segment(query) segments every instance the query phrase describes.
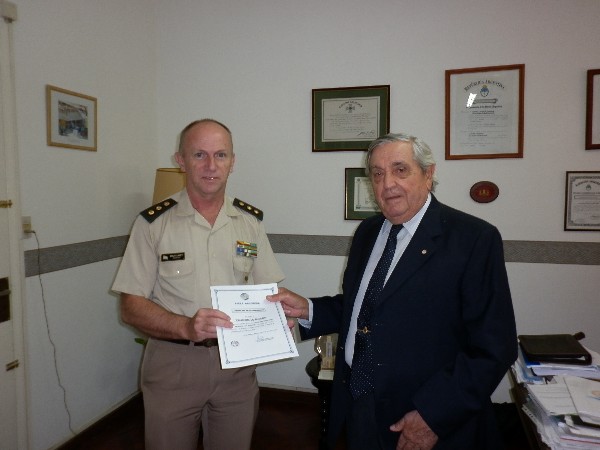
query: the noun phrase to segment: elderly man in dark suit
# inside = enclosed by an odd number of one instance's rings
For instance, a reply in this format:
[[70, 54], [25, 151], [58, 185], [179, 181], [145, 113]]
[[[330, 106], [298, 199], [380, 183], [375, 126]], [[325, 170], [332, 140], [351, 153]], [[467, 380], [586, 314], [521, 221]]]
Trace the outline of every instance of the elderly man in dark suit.
[[482, 450], [503, 448], [497, 428], [490, 397], [517, 355], [516, 327], [503, 253], [502, 239], [497, 229], [485, 221], [441, 204], [432, 193], [436, 187], [435, 162], [429, 147], [419, 139], [405, 134], [389, 134], [373, 141], [367, 153], [366, 170], [382, 213], [363, 221], [356, 229], [343, 279], [343, 293], [309, 300], [283, 288], [269, 300], [281, 302], [287, 316], [299, 319], [303, 339], [339, 332], [327, 441], [333, 447], [345, 424], [348, 444], [353, 449], [422, 449]]

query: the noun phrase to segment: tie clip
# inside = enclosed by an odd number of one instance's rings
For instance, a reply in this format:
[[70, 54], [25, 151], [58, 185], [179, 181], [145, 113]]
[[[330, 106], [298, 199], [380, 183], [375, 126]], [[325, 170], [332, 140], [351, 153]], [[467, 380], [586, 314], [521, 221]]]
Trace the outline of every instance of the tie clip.
[[365, 334], [367, 334], [371, 332], [368, 328], [367, 326], [363, 326], [365, 327], [361, 329], [357, 329], [358, 332]]

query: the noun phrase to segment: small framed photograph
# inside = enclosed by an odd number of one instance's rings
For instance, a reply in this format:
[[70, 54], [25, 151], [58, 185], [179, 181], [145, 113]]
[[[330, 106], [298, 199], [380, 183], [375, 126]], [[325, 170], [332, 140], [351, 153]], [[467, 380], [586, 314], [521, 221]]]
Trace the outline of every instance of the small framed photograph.
[[587, 71], [587, 91], [586, 114], [586, 150], [600, 149], [600, 69], [595, 69]]
[[600, 231], [600, 171], [567, 171], [566, 176], [565, 204], [564, 231]]
[[94, 97], [47, 85], [46, 90], [47, 116], [47, 145], [91, 151], [97, 151], [97, 101]]
[[496, 66], [449, 70], [445, 74], [445, 113], [446, 119], [445, 160], [508, 158], [523, 158], [524, 75], [525, 65], [516, 65]]
[[319, 89], [312, 89], [312, 110], [313, 152], [342, 151], [363, 151], [367, 149], [371, 141], [389, 132], [390, 120], [390, 85], [380, 85], [378, 86], [370, 86], [339, 88]]
[[381, 212], [376, 202], [370, 179], [366, 174], [364, 168], [345, 168], [345, 220], [361, 220]]

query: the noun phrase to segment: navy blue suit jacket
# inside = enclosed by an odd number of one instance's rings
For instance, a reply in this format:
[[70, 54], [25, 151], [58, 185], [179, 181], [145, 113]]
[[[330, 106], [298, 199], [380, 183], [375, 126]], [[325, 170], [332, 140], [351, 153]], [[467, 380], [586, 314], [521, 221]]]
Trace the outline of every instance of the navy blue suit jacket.
[[[385, 286], [374, 312], [372, 327], [375, 350], [375, 387], [376, 417], [379, 431], [389, 448], [394, 448], [399, 435], [389, 431], [389, 426], [415, 408], [440, 439], [435, 449], [483, 449], [502, 448], [489, 398], [517, 356], [516, 326], [504, 260], [502, 239], [497, 229], [487, 222], [444, 205], [432, 196], [432, 200], [416, 232]], [[313, 299], [313, 318], [311, 328], [302, 330], [303, 337], [308, 338], [335, 332], [339, 334], [329, 425], [329, 440], [332, 444], [340, 434], [351, 397], [346, 387], [349, 370], [344, 360], [344, 348], [354, 302], [366, 265], [384, 219], [380, 214], [363, 221], [355, 232], [343, 280], [343, 294]]]

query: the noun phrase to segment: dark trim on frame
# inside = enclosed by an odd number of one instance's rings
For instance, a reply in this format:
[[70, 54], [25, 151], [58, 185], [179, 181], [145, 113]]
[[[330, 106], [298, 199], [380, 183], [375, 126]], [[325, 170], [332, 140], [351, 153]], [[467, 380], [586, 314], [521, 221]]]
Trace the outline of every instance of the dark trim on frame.
[[[38, 265], [38, 250], [25, 250], [25, 269], [26, 277], [57, 271], [120, 257], [123, 255], [129, 236], [116, 237], [40, 249]], [[568, 264], [579, 265], [600, 265], [600, 243], [594, 242], [523, 241], [504, 241], [505, 262], [521, 263]], [[270, 243], [275, 253], [332, 256], [347, 256], [350, 248], [351, 237], [347, 236], [269, 234]]]

